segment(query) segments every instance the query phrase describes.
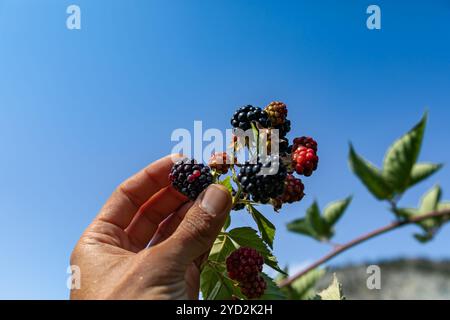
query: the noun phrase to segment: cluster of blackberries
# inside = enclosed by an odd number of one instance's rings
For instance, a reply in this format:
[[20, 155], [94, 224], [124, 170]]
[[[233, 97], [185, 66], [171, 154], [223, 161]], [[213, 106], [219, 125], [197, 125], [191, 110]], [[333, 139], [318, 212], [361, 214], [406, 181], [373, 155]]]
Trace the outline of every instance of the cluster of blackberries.
[[[268, 160], [255, 163], [246, 162], [241, 167], [237, 180], [241, 183], [244, 194], [256, 202], [265, 203], [270, 202], [274, 205], [275, 209], [279, 209], [283, 203], [290, 203], [301, 200], [304, 196], [304, 186], [302, 180], [286, 174], [295, 172], [300, 175], [309, 176], [317, 169], [319, 159], [317, 155], [317, 142], [309, 137], [303, 137], [295, 138], [290, 146], [287, 136], [291, 129], [291, 121], [287, 118], [288, 112], [286, 105], [282, 102], [274, 101], [263, 109], [257, 108], [249, 105], [239, 108], [234, 114], [231, 120], [232, 127], [248, 130], [253, 122], [261, 133], [267, 134], [267, 152], [270, 156]], [[275, 162], [278, 164], [279, 171], [266, 174], [260, 174], [260, 170]], [[273, 129], [278, 129], [278, 137], [275, 141], [271, 141]], [[271, 151], [273, 142], [278, 144], [278, 155]]]
[[238, 109], [233, 115], [231, 121], [231, 125], [235, 128], [241, 129], [245, 131], [252, 128], [251, 123], [259, 123], [263, 127], [267, 128], [270, 126], [270, 122], [268, 114], [260, 108], [249, 105], [247, 105]]
[[189, 159], [182, 159], [177, 162], [173, 165], [172, 169], [169, 175], [169, 179], [176, 190], [177, 190], [188, 197], [192, 200], [195, 200], [201, 192], [209, 186], [212, 182], [212, 176], [209, 167], [202, 164], [197, 164], [195, 160]]
[[251, 195], [252, 201], [263, 203], [268, 203], [271, 198], [275, 198], [284, 193], [284, 182], [287, 175], [287, 170], [286, 168], [278, 156], [268, 156], [261, 160], [255, 162], [257, 163], [252, 163], [248, 161], [241, 167], [237, 178], [242, 187], [244, 193]]
[[267, 285], [260, 273], [262, 272], [264, 262], [264, 258], [259, 252], [252, 248], [245, 247], [241, 247], [230, 254], [226, 260], [226, 266], [229, 278], [239, 282], [239, 286], [242, 293], [249, 299], [253, 299], [261, 297], [263, 295]]

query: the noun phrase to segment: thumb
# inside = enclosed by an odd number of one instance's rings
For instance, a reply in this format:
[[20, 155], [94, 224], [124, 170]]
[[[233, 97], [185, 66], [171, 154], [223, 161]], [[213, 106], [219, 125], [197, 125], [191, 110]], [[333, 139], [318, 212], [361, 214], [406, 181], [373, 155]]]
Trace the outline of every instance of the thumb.
[[167, 251], [168, 255], [180, 264], [188, 265], [200, 256], [208, 251], [213, 244], [223, 225], [231, 209], [232, 203], [230, 192], [223, 185], [213, 184], [208, 187], [198, 198], [189, 210], [172, 236], [161, 244]]

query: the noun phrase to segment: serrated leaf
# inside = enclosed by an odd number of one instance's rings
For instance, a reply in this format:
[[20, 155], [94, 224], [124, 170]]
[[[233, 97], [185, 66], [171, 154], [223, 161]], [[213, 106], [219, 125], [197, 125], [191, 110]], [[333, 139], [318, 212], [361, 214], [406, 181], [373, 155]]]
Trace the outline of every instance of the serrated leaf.
[[445, 210], [450, 209], [450, 202], [442, 202], [438, 204], [438, 210]]
[[352, 197], [351, 197], [346, 198], [346, 199], [334, 202], [330, 204], [325, 208], [324, 213], [324, 219], [326, 223], [330, 226], [333, 226], [340, 218], [348, 207], [352, 199]]
[[395, 142], [388, 150], [385, 157], [383, 165], [383, 171], [382, 175], [396, 193], [402, 194], [408, 187], [411, 181], [411, 174], [413, 167], [417, 160], [420, 152], [426, 125], [427, 118], [427, 114], [425, 114], [419, 123], [407, 133]]
[[345, 300], [345, 296], [343, 294], [342, 290], [342, 286], [339, 282], [336, 276], [336, 274], [333, 274], [333, 279], [331, 285], [326, 289], [318, 293], [318, 298], [321, 300]]
[[436, 185], [425, 194], [422, 198], [420, 208], [420, 213], [423, 214], [434, 211], [436, 211], [441, 198], [441, 189], [439, 185]]
[[352, 145], [350, 145], [349, 162], [351, 169], [366, 187], [377, 199], [381, 200], [392, 199], [394, 194], [390, 187], [384, 179], [380, 170], [372, 164], [361, 157], [356, 153]]
[[266, 274], [261, 272], [261, 276], [265, 279], [267, 286], [267, 287], [263, 295], [259, 300], [282, 300], [286, 299], [286, 297], [282, 290], [278, 287], [276, 283]]
[[246, 206], [256, 223], [258, 227], [258, 229], [264, 242], [267, 243], [270, 248], [273, 249], [273, 242], [275, 234], [275, 226], [261, 213], [253, 206], [252, 205], [248, 205]]
[[434, 236], [434, 234], [430, 233], [425, 233], [421, 234], [414, 234], [414, 238], [417, 240], [422, 243], [426, 243], [432, 240]]
[[306, 216], [307, 221], [309, 222], [318, 238], [326, 238], [327, 236], [327, 226], [321, 215], [320, 209], [317, 202], [315, 200], [312, 205], [307, 209]]
[[293, 299], [299, 300], [303, 300], [312, 299], [315, 295], [314, 289], [318, 281], [324, 276], [326, 272], [324, 269], [319, 269], [317, 268], [310, 271], [298, 279], [293, 282], [288, 290], [292, 293]]
[[227, 188], [230, 193], [231, 194], [232, 194], [233, 188], [231, 182], [231, 178], [232, 177], [228, 176], [223, 180], [219, 182], [219, 183]]
[[300, 218], [300, 219], [293, 220], [293, 221], [287, 224], [287, 229], [290, 231], [298, 233], [309, 236], [316, 237], [315, 231], [312, 228], [309, 222], [304, 218]]
[[[421, 200], [419, 205], [419, 209], [407, 208], [397, 208], [393, 211], [397, 216], [402, 217], [408, 219], [415, 217], [419, 217], [426, 214], [436, 211], [440, 210], [441, 207], [439, 202], [441, 197], [441, 188], [437, 185], [425, 193]], [[436, 232], [446, 220], [442, 217], [435, 217], [433, 218], [429, 218], [415, 223], [422, 228], [424, 232], [420, 234], [414, 234], [414, 237], [419, 241], [423, 243], [427, 242], [433, 239]]]
[[281, 273], [285, 273], [278, 265], [277, 259], [271, 252], [261, 238], [257, 235], [257, 231], [249, 227], [239, 227], [229, 231], [229, 235], [236, 243], [242, 247], [249, 247], [253, 248], [259, 252], [264, 258], [266, 264], [275, 270]]
[[414, 217], [414, 216], [419, 214], [419, 212], [417, 209], [413, 208], [396, 208], [392, 211], [399, 217], [401, 217], [407, 219]]
[[[220, 263], [224, 263], [228, 255], [236, 249], [235, 245], [228, 236], [223, 235], [219, 235], [212, 246], [208, 260], [212, 261], [219, 264], [214, 269], [207, 264], [203, 268], [200, 279], [200, 285], [203, 298], [204, 297], [209, 297], [214, 289], [218, 282], [223, 282], [223, 277], [219, 277], [221, 273], [225, 273], [225, 267], [220, 265]], [[222, 284], [222, 286], [215, 295], [218, 297], [222, 297], [226, 295], [229, 290], [224, 286], [227, 284]]]
[[413, 166], [408, 187], [410, 187], [426, 179], [441, 169], [443, 166], [442, 164], [422, 163], [418, 163]]

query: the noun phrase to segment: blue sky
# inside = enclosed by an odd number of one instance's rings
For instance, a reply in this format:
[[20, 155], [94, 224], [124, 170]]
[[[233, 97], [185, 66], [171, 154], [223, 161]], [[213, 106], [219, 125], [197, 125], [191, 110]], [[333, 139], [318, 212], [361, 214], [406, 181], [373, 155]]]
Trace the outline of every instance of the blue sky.
[[[378, 203], [349, 171], [347, 163], [348, 142], [352, 140], [358, 152], [377, 164], [381, 163], [385, 150], [391, 142], [417, 122], [427, 108], [431, 114], [420, 160], [449, 163], [450, 157], [448, 149], [450, 107], [450, 6], [448, 1], [375, 1], [382, 9], [382, 30], [370, 31], [365, 26], [368, 1], [210, 1], [204, 0], [174, 1], [0, 0], [0, 213], [3, 226], [1, 234], [0, 298], [67, 298], [66, 280], [69, 255], [78, 238], [117, 184], [150, 162], [170, 152], [174, 144], [169, 138], [175, 128], [192, 129], [194, 120], [202, 120], [205, 128], [227, 129], [231, 115], [237, 106], [247, 104], [263, 106], [273, 100], [287, 102], [294, 126], [290, 137], [312, 134], [319, 142], [320, 168], [312, 177], [305, 179], [307, 198], [278, 214], [263, 210], [277, 225], [275, 252], [282, 264], [296, 265], [320, 256], [328, 250], [327, 246], [285, 231], [284, 223], [302, 216], [315, 197], [323, 206], [330, 201], [354, 194], [354, 201], [337, 227], [336, 241], [344, 241], [393, 220], [384, 203]], [[450, 230], [447, 226], [431, 244], [419, 245], [411, 236], [415, 228], [409, 227], [365, 244], [336, 259], [334, 263], [354, 262], [401, 256], [449, 257]], [[402, 201], [403, 205], [415, 206], [420, 195], [436, 183], [442, 184], [445, 199], [450, 199], [450, 169], [446, 166], [440, 173], [411, 190]], [[78, 4], [82, 11], [82, 30], [70, 31], [65, 27], [66, 9], [69, 4]], [[252, 224], [248, 216], [238, 212], [234, 217], [235, 224]]]

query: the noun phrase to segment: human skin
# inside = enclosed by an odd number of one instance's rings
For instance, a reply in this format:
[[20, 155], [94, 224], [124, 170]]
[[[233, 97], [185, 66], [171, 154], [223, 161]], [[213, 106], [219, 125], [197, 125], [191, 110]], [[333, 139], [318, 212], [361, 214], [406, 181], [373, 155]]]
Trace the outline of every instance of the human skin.
[[175, 156], [167, 156], [151, 164], [121, 184], [116, 189], [93, 221], [83, 233], [71, 255], [71, 265], [80, 267], [80, 287], [72, 289], [70, 295], [71, 299], [197, 299], [199, 295], [200, 269], [214, 241], [221, 229], [231, 209], [231, 196], [227, 189], [220, 185], [214, 184], [208, 187], [195, 202], [190, 201], [171, 186], [168, 178]]

